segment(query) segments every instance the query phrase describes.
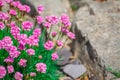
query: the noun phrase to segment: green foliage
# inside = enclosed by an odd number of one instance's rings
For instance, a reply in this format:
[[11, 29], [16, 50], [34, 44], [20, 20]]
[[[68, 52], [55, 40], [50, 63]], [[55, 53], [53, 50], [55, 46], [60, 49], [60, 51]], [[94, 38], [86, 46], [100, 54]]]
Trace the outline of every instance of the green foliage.
[[120, 78], [120, 71], [116, 70], [114, 70], [109, 66], [108, 68], [107, 66], [107, 71], [112, 73], [116, 78]]

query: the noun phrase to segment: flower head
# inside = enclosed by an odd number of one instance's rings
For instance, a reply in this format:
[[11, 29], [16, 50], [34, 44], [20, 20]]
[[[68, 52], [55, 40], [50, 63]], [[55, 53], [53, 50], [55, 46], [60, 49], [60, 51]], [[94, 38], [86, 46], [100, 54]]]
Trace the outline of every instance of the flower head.
[[37, 18], [36, 19], [38, 24], [41, 24], [43, 21], [44, 20], [42, 16], [37, 16]]
[[65, 27], [69, 27], [71, 25], [68, 15], [64, 14], [60, 17], [61, 22], [63, 23]]
[[38, 9], [38, 13], [41, 14], [44, 9], [44, 6], [40, 5], [39, 4], [37, 11]]
[[75, 39], [75, 34], [71, 32], [68, 32], [67, 35], [70, 39]]
[[50, 28], [51, 27], [51, 23], [47, 22], [43, 22], [45, 23], [43, 24], [46, 28]]
[[36, 66], [37, 71], [42, 73], [46, 73], [46, 64], [42, 63], [37, 63]]
[[57, 16], [53, 15], [49, 16], [46, 16], [46, 21], [47, 21], [52, 24], [57, 24], [59, 20]]
[[26, 62], [28, 61], [24, 59], [19, 59], [21, 60], [17, 63], [21, 66], [24, 67], [26, 67]]
[[15, 10], [11, 9], [10, 8], [9, 14], [15, 16], [17, 15], [17, 12]]
[[4, 77], [6, 74], [6, 70], [4, 66], [0, 66], [0, 78], [4, 78]]
[[52, 36], [55, 37], [57, 34], [57, 32], [52, 32]]
[[31, 72], [30, 75], [32, 77], [36, 76], [36, 73], [35, 72]]
[[52, 54], [52, 60], [57, 60], [59, 57], [57, 53], [56, 52]]
[[5, 60], [4, 58], [4, 62], [9, 63], [13, 63], [14, 62], [14, 58], [10, 57], [9, 55]]
[[38, 38], [41, 34], [41, 29], [37, 28], [33, 31], [33, 35], [36, 35]]
[[4, 23], [2, 22], [0, 22], [0, 28], [2, 31], [5, 27]]
[[47, 50], [49, 50], [53, 49], [54, 45], [54, 43], [53, 42], [49, 40], [50, 41], [48, 41], [44, 44], [44, 48]]
[[25, 12], [29, 13], [31, 10], [30, 6], [26, 5], [24, 5], [25, 11]]
[[0, 7], [4, 6], [4, 4], [2, 0], [0, 2]]
[[28, 31], [33, 27], [33, 23], [29, 21], [24, 21], [22, 24], [23, 31], [24, 30], [28, 30]]
[[19, 72], [16, 72], [14, 76], [15, 79], [18, 80], [22, 80], [23, 76], [24, 75]]
[[63, 42], [59, 40], [57, 40], [57, 44], [60, 48], [61, 47], [63, 46]]
[[31, 55], [30, 56], [35, 54], [35, 51], [32, 49], [28, 49], [25, 51], [29, 54], [27, 55]]
[[31, 46], [38, 46], [39, 38], [39, 37], [35, 35], [33, 35], [29, 36], [29, 38], [27, 40], [27, 44], [29, 44]]
[[7, 66], [8, 73], [13, 73], [14, 71], [14, 67], [12, 65], [8, 65], [10, 66]]

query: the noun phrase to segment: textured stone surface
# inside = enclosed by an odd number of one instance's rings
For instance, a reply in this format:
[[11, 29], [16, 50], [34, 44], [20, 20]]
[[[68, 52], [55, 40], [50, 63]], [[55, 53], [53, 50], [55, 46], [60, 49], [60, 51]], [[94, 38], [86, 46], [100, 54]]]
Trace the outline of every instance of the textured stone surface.
[[101, 56], [101, 58], [105, 60], [106, 64], [111, 66], [116, 69], [120, 69], [120, 63], [119, 65], [120, 57], [120, 1], [112, 0], [110, 1], [101, 3], [97, 2], [94, 2], [94, 1], [87, 5], [85, 5], [79, 9], [74, 20], [74, 23], [76, 23], [78, 28], [82, 31], [83, 34], [87, 34], [89, 39], [93, 46], [97, 51], [99, 56]]
[[44, 0], [46, 1], [40, 0], [34, 0], [36, 1], [32, 0], [27, 0], [30, 1], [32, 4], [33, 2], [33, 4], [37, 9], [38, 5], [42, 4], [41, 5], [45, 6], [45, 11], [42, 13], [45, 15], [50, 15], [50, 14], [54, 15], [58, 15], [59, 16], [64, 13], [69, 13], [70, 9], [69, 11], [70, 7], [70, 5], [68, 0], [64, 1], [64, 2], [61, 0]]
[[68, 50], [70, 49], [64, 48], [60, 51], [59, 56], [60, 56], [60, 60], [58, 64], [59, 65], [64, 65], [69, 63], [69, 59], [72, 55], [72, 53]]
[[73, 78], [76, 79], [82, 75], [86, 72], [86, 68], [82, 65], [74, 65], [76, 64], [72, 65], [74, 64], [68, 64], [70, 65], [66, 65], [63, 70], [64, 72]]

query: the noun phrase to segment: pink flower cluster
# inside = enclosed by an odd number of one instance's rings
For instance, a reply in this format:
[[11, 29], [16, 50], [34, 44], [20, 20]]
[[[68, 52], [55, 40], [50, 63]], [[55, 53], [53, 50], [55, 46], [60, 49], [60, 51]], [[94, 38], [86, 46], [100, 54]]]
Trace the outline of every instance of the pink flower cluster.
[[23, 76], [24, 75], [19, 72], [16, 72], [14, 76], [16, 80], [22, 80]]
[[2, 31], [5, 27], [4, 23], [2, 22], [0, 22], [0, 28]]
[[10, 8], [9, 14], [13, 16], [16, 16], [17, 14], [17, 12], [15, 10], [11, 9]]
[[22, 29], [25, 30], [30, 31], [31, 28], [33, 28], [33, 23], [29, 21], [24, 21], [22, 24]]
[[42, 16], [37, 16], [37, 18], [36, 19], [38, 24], [41, 24], [43, 21], [44, 20]]
[[4, 6], [4, 4], [2, 0], [0, 2], [0, 7]]
[[[31, 10], [30, 6], [26, 5], [23, 5], [19, 2], [21, 1], [13, 1], [9, 4], [12, 6], [19, 9], [19, 10], [24, 12], [29, 13]], [[8, 0], [9, 1], [11, 0]], [[7, 1], [7, 0], [6, 0], [6, 1]]]
[[51, 32], [51, 33], [54, 38], [57, 34], [57, 32]]
[[70, 39], [75, 39], [75, 34], [71, 32], [68, 32], [67, 35]]
[[32, 49], [28, 49], [25, 51], [29, 54], [28, 55], [32, 56], [30, 55], [35, 55], [35, 51]]
[[46, 64], [42, 63], [37, 63], [36, 66], [37, 71], [42, 73], [46, 73]]
[[17, 63], [21, 66], [24, 67], [26, 67], [26, 64], [27, 60], [25, 59], [19, 59], [21, 60]]
[[63, 46], [63, 42], [59, 40], [57, 40], [57, 44], [60, 48], [61, 47]]
[[44, 9], [45, 9], [44, 6], [40, 5], [39, 4], [37, 11], [38, 9], [38, 13], [41, 14]]
[[0, 20], [4, 20], [2, 21], [9, 20], [10, 19], [9, 15], [7, 13], [3, 12], [0, 11]]
[[63, 14], [60, 18], [61, 21], [65, 27], [69, 27], [71, 24], [71, 23], [68, 16], [69, 15]]
[[59, 57], [57, 53], [56, 52], [52, 54], [52, 60], [57, 60]]
[[14, 71], [14, 67], [12, 65], [9, 65], [8, 67], [7, 65], [8, 73], [13, 73]]
[[0, 67], [0, 78], [2, 78], [6, 75], [6, 71], [5, 67], [1, 66]]
[[48, 41], [44, 44], [44, 48], [47, 50], [49, 50], [53, 49], [54, 45], [54, 43], [53, 42], [49, 40], [50, 41]]
[[54, 15], [50, 15], [52, 16], [46, 16], [46, 21], [52, 24], [57, 24], [59, 21], [58, 17]]
[[16, 22], [11, 22], [10, 26], [11, 28], [11, 30], [10, 31], [14, 38], [17, 39], [18, 37], [19, 34], [20, 36], [20, 28], [14, 23]]

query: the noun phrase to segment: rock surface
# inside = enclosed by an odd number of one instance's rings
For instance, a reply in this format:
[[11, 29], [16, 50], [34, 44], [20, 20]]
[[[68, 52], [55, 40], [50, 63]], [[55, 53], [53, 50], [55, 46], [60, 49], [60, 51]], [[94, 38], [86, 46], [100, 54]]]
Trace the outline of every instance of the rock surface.
[[59, 63], [57, 64], [61, 66], [64, 65], [68, 64], [70, 61], [69, 60], [72, 55], [72, 54], [69, 49], [65, 48], [63, 48], [59, 53], [60, 59]]
[[45, 6], [45, 11], [42, 13], [45, 15], [55, 15], [59, 16], [64, 13], [66, 13], [72, 15], [70, 12], [71, 10], [70, 9], [70, 5], [68, 0], [63, 1], [61, 0], [45, 0], [47, 1], [39, 0], [35, 0], [37, 1], [31, 0], [27, 0], [30, 1], [32, 4], [33, 2], [33, 4], [37, 10], [37, 8], [40, 4], [41, 5]]
[[90, 4], [86, 2], [87, 5], [82, 6], [77, 13], [73, 23], [75, 23], [77, 26], [82, 32], [82, 34], [87, 34], [88, 37], [90, 41], [93, 46], [97, 51], [99, 56], [103, 59], [105, 60], [106, 64], [111, 66], [115, 69], [120, 69], [120, 63], [119, 65], [120, 57], [120, 14], [120, 1], [113, 0], [107, 1], [109, 2], [105, 2], [99, 3], [100, 2], [91, 1], [91, 3]]
[[74, 79], [76, 79], [83, 75], [86, 71], [86, 68], [82, 65], [78, 65], [68, 64], [70, 65], [66, 65], [63, 70], [63, 71]]

